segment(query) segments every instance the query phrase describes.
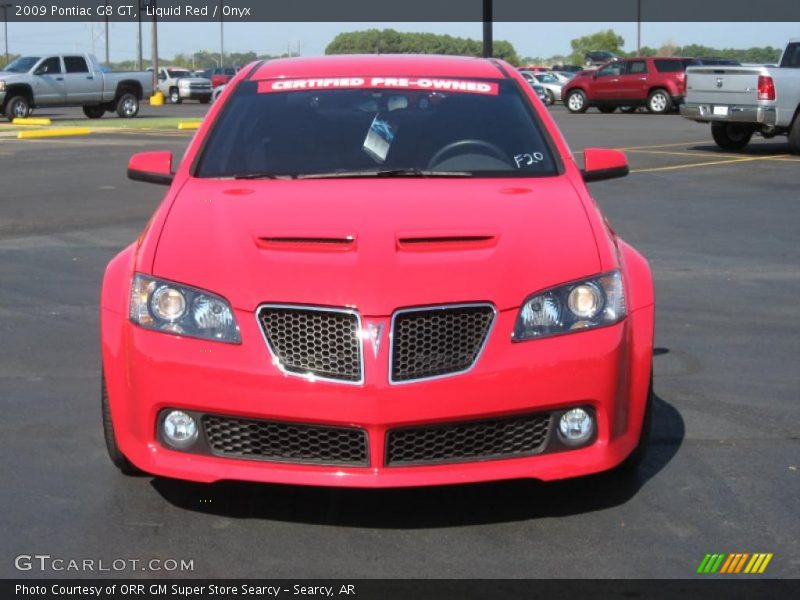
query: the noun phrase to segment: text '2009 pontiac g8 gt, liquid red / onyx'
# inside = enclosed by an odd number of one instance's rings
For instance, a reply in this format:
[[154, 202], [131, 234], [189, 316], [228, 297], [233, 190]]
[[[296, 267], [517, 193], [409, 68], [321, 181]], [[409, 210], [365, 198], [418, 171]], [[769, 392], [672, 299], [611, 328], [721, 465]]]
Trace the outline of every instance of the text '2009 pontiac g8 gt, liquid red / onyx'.
[[373, 487], [421, 486], [518, 478], [556, 480], [637, 463], [646, 441], [652, 400], [651, 371], [655, 296], [648, 262], [614, 233], [587, 191], [585, 182], [621, 176], [629, 171], [623, 153], [586, 148], [581, 170], [544, 106], [516, 70], [500, 60], [433, 56], [351, 56], [268, 61], [242, 68], [213, 107], [173, 173], [171, 153], [147, 152], [130, 158], [129, 177], [171, 186], [141, 237], [112, 260], [105, 273], [101, 303], [104, 426], [109, 453], [119, 469], [203, 482], [226, 479], [332, 486]]

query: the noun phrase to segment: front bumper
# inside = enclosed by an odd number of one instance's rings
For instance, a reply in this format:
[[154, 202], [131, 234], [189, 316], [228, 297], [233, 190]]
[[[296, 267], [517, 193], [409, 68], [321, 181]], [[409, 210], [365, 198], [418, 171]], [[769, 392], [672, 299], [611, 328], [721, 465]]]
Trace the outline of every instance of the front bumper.
[[680, 106], [680, 114], [687, 119], [702, 123], [721, 122], [756, 124], [768, 126], [775, 126], [778, 117], [774, 106], [748, 105], [719, 105], [728, 107], [727, 115], [714, 115], [714, 104], [706, 103], [688, 103]]
[[[450, 484], [520, 478], [552, 480], [590, 474], [612, 468], [626, 458], [638, 441], [649, 384], [653, 310], [651, 306], [634, 312], [619, 325], [552, 338], [520, 343], [510, 343], [517, 310], [498, 312], [496, 326], [476, 366], [466, 374], [403, 385], [388, 384], [388, 347], [381, 348], [377, 357], [366, 351], [365, 383], [358, 386], [322, 381], [313, 382], [285, 375], [273, 363], [252, 312], [236, 311], [243, 344], [231, 345], [177, 337], [140, 329], [115, 312], [102, 310], [104, 368], [117, 440], [121, 450], [138, 468], [156, 475], [205, 482], [229, 479], [292, 484], [358, 487], [396, 487]], [[578, 406], [591, 407], [597, 418], [597, 434], [592, 443], [584, 448], [514, 458], [406, 466], [386, 466], [386, 432], [401, 427], [561, 410]], [[156, 430], [159, 413], [169, 407], [200, 413], [364, 429], [368, 437], [367, 466], [329, 466], [232, 458], [172, 450], [159, 441]]]
[[182, 99], [198, 100], [203, 99], [209, 99], [212, 94], [212, 88], [202, 89], [193, 89], [179, 88], [179, 94]]

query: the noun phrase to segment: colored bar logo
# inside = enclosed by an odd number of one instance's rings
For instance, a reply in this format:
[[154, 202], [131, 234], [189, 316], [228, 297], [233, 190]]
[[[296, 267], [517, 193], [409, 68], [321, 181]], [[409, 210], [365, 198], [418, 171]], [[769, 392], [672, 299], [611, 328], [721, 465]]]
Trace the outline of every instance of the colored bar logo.
[[763, 574], [767, 566], [773, 557], [773, 553], [733, 553], [729, 554], [721, 553], [715, 553], [713, 554], [706, 554], [697, 569], [696, 574]]

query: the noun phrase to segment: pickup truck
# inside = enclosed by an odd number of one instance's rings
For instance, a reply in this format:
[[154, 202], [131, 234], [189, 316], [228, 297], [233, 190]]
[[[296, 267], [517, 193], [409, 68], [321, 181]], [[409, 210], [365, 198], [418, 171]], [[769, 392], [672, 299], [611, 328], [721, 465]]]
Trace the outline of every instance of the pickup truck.
[[195, 99], [204, 104], [210, 103], [212, 93], [212, 87], [210, 79], [196, 77], [187, 69], [179, 67], [163, 67], [158, 69], [158, 90], [168, 97], [171, 103], [179, 104], [186, 99]]
[[10, 120], [28, 116], [34, 108], [59, 106], [82, 106], [84, 114], [90, 118], [100, 118], [107, 112], [116, 112], [121, 118], [132, 118], [138, 114], [140, 101], [146, 96], [150, 96], [153, 90], [151, 74], [144, 72], [103, 72], [95, 57], [89, 54], [71, 53], [67, 54], [47, 54], [39, 56], [23, 56], [8, 64], [0, 73], [0, 110]]
[[725, 66], [693, 67], [687, 69], [687, 95], [685, 104], [681, 108], [681, 113], [685, 118], [702, 123], [710, 123], [712, 137], [718, 146], [729, 151], [741, 150], [746, 147], [755, 133], [769, 139], [777, 135], [787, 135], [792, 153], [800, 153], [800, 38], [790, 40], [783, 54], [778, 67], [750, 66], [731, 67]]

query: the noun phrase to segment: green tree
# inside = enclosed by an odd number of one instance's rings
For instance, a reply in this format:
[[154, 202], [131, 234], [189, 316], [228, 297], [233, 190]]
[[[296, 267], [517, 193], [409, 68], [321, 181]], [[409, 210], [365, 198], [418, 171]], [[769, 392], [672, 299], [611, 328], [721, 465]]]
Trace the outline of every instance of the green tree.
[[[477, 40], [446, 35], [427, 33], [402, 33], [392, 29], [371, 29], [338, 34], [325, 49], [326, 54], [382, 53], [387, 54], [435, 54], [480, 56], [482, 52], [482, 43]], [[516, 65], [520, 62], [519, 56], [511, 43], [503, 40], [494, 42], [494, 56]]]
[[623, 37], [615, 33], [613, 29], [609, 29], [571, 40], [572, 53], [569, 58], [572, 64], [582, 65], [585, 61], [585, 53], [595, 51], [608, 51], [617, 54], [621, 54], [625, 42]]

